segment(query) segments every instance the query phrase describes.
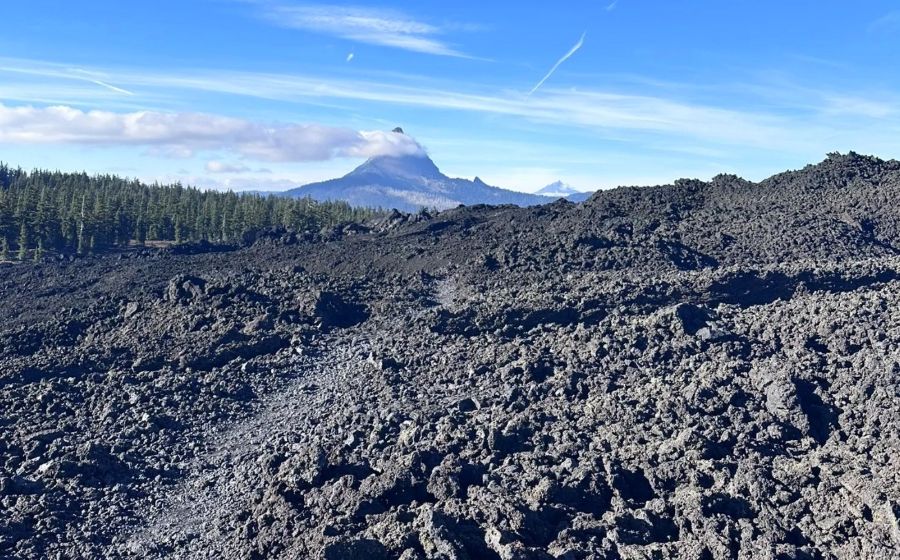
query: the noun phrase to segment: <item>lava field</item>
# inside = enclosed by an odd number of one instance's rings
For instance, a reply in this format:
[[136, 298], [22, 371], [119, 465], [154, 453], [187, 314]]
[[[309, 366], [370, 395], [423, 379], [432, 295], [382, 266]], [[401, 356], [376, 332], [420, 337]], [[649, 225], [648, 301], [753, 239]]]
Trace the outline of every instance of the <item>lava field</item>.
[[472, 206], [437, 213], [395, 214], [319, 232], [260, 231], [235, 248], [194, 245], [0, 266], [0, 558], [262, 558], [352, 560], [697, 559], [875, 559], [900, 556], [900, 163], [850, 153], [755, 183], [728, 175], [665, 186], [602, 191], [580, 205], [562, 201], [532, 208]]

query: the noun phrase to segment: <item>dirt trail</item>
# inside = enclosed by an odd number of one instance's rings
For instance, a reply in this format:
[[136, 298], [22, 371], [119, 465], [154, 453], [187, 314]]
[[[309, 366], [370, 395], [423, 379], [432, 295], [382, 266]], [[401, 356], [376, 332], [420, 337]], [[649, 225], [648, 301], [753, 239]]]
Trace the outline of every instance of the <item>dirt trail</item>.
[[225, 541], [231, 534], [220, 530], [223, 521], [238, 524], [248, 516], [254, 500], [266, 492], [266, 481], [261, 475], [267, 461], [285, 449], [299, 451], [302, 446], [296, 434], [311, 433], [320, 419], [321, 412], [332, 407], [341, 408], [351, 406], [357, 397], [353, 381], [366, 373], [366, 364], [360, 360], [360, 350], [365, 348], [365, 342], [357, 341], [358, 347], [306, 348], [308, 355], [292, 367], [295, 378], [276, 393], [264, 397], [253, 405], [257, 412], [245, 419], [225, 425], [205, 442], [206, 452], [194, 459], [186, 469], [183, 482], [165, 490], [158, 505], [146, 513], [145, 522], [116, 539], [123, 554], [141, 558], [164, 557], [219, 558], [232, 547]]

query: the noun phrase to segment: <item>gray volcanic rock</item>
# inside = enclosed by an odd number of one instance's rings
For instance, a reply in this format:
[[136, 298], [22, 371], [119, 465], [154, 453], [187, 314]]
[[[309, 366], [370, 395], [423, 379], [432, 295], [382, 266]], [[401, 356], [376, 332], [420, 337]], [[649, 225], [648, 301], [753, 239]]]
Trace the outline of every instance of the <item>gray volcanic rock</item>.
[[849, 154], [754, 184], [732, 176], [651, 188], [602, 191], [580, 206], [563, 201], [532, 208], [478, 206], [416, 216], [394, 213], [365, 224], [299, 234], [273, 230], [248, 236], [245, 246], [212, 250], [138, 251], [58, 262], [16, 264], [0, 272], [0, 558], [369, 558], [382, 559], [799, 558], [836, 559], [894, 558], [900, 543], [900, 253], [900, 163]]
[[527, 206], [552, 202], [552, 198], [507, 190], [487, 185], [477, 177], [472, 181], [444, 176], [426, 154], [401, 156], [379, 156], [370, 159], [348, 174], [340, 178], [307, 185], [281, 193], [282, 196], [298, 197], [309, 197], [318, 200], [343, 200], [354, 206], [397, 209], [411, 213], [423, 208], [443, 210], [462, 205], [473, 205], [482, 204]]

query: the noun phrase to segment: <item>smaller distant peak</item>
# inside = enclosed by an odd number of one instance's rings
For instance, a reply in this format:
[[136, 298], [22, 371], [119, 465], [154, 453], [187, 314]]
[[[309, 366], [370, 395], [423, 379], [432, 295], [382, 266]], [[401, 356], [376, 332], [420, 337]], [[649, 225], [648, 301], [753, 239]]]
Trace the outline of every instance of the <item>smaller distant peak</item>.
[[400, 127], [398, 126], [392, 130], [393, 133], [402, 134], [406, 135], [405, 134], [404, 130]]
[[580, 194], [579, 190], [574, 188], [560, 180], [558, 180], [538, 190], [535, 194], [554, 197], [565, 197], [574, 194]]

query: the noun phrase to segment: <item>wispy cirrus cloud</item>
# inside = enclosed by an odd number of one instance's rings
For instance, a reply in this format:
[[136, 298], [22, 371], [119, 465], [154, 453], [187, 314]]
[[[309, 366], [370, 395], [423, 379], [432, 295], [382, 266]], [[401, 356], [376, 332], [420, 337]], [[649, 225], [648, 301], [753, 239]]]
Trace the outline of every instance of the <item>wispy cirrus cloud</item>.
[[[171, 96], [193, 93], [211, 93], [301, 104], [341, 103], [347, 101], [474, 113], [543, 125], [550, 124], [580, 129], [601, 138], [623, 141], [633, 141], [696, 150], [749, 148], [772, 152], [801, 154], [805, 159], [843, 146], [885, 153], [900, 145], [900, 114], [891, 107], [900, 106], [897, 96], [874, 92], [824, 89], [811, 90], [778, 83], [771, 87], [742, 83], [718, 91], [717, 100], [726, 101], [738, 94], [745, 96], [734, 104], [691, 99], [690, 87], [659, 87], [640, 82], [638, 94], [621, 87], [617, 90], [594, 88], [565, 89], [543, 87], [532, 95], [510, 90], [479, 88], [457, 84], [425, 83], [393, 74], [390, 80], [343, 78], [307, 75], [222, 71], [158, 72], [121, 69], [101, 70], [115, 77], [116, 83], [149, 96], [159, 91]], [[27, 67], [34, 73], [56, 73], [56, 64], [33, 61], [0, 60], [0, 68]], [[28, 95], [26, 84], [18, 84], [18, 95]], [[0, 79], [0, 100], [6, 86]]]
[[[203, 150], [226, 150], [247, 158], [272, 162], [292, 162], [321, 161], [341, 157], [370, 157], [378, 155], [408, 155], [424, 153], [423, 148], [408, 136], [390, 132], [357, 130], [313, 124], [276, 123], [271, 124], [230, 117], [199, 113], [170, 113], [150, 111], [123, 113], [104, 111], [84, 111], [66, 106], [35, 107], [31, 106], [8, 106], [0, 103], [0, 143], [29, 144], [63, 144], [109, 146], [129, 145], [146, 147], [154, 154], [172, 157], [190, 157]], [[220, 165], [217, 172], [229, 172], [225, 165]]]
[[442, 56], [469, 57], [439, 37], [449, 31], [445, 27], [421, 21], [398, 10], [381, 9], [319, 4], [295, 5], [264, 1], [258, 3], [263, 19], [279, 26], [325, 34], [356, 42]]
[[900, 10], [895, 10], [884, 15], [871, 23], [868, 28], [869, 32], [891, 32], [900, 31]]
[[77, 68], [70, 68], [59, 65], [49, 67], [47, 66], [37, 69], [33, 69], [26, 66], [5, 66], [0, 66], [0, 71], [21, 74], [39, 76], [64, 80], [90, 83], [115, 93], [127, 96], [134, 96], [134, 92], [128, 90], [110, 83], [110, 79], [105, 73]]
[[824, 104], [822, 108], [823, 112], [836, 115], [844, 115], [875, 119], [884, 119], [897, 115], [898, 111], [896, 103], [882, 100], [858, 97], [850, 95], [836, 95], [827, 95], [823, 97]]
[[627, 133], [655, 134], [738, 145], [775, 148], [798, 142], [794, 124], [780, 116], [695, 103], [655, 96], [592, 90], [543, 89], [533, 95], [509, 91], [474, 93], [463, 88], [439, 88], [401, 83], [294, 75], [234, 72], [216, 73], [193, 72], [189, 75], [144, 73], [126, 76], [120, 72], [119, 79], [130, 84], [132, 79], [140, 87], [192, 90], [253, 97], [284, 102], [304, 103], [347, 100], [476, 113], [525, 119], [531, 121], [593, 130], [600, 136]]

